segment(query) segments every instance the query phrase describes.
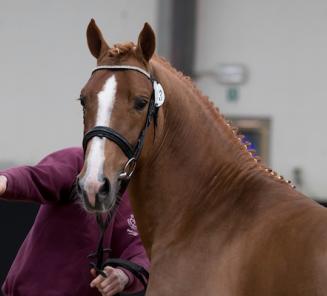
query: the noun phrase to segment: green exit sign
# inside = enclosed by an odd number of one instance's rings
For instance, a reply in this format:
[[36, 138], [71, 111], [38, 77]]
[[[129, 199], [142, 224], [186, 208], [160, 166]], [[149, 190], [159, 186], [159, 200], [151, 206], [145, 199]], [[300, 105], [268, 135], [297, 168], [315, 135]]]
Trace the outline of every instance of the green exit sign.
[[229, 102], [233, 102], [237, 101], [239, 97], [239, 93], [237, 88], [235, 87], [230, 87], [227, 89], [227, 93], [226, 95], [227, 99]]

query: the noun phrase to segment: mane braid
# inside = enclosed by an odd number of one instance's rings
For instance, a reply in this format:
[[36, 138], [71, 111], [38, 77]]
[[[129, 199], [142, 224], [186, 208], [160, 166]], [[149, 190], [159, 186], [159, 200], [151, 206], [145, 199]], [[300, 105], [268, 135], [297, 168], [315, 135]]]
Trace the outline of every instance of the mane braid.
[[280, 181], [285, 182], [293, 188], [296, 187], [288, 180], [284, 179], [284, 177], [274, 171], [270, 168], [266, 167], [261, 161], [260, 157], [256, 155], [256, 151], [253, 149], [248, 149], [251, 144], [250, 142], [244, 140], [244, 135], [240, 134], [238, 127], [234, 127], [230, 121], [225, 119], [225, 118], [220, 112], [219, 108], [215, 106], [214, 102], [211, 101], [208, 96], [205, 96], [194, 83], [190, 77], [185, 75], [180, 71], [179, 71], [172, 66], [169, 61], [162, 57], [157, 55], [155, 55], [154, 59], [162, 65], [178, 78], [187, 84], [190, 88], [201, 100], [217, 122], [222, 122], [228, 129], [232, 133], [232, 137], [237, 141], [241, 151], [244, 150], [246, 151], [256, 164], [258, 169], [271, 177], [276, 178]]

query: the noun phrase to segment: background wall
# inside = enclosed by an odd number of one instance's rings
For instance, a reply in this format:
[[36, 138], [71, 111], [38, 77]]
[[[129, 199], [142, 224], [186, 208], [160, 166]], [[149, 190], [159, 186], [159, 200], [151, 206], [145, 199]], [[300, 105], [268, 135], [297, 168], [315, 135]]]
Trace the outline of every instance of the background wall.
[[24, 1], [0, 0], [0, 6], [0, 91], [0, 166], [4, 167], [14, 163], [34, 163], [48, 153], [68, 146], [81, 144], [82, 134], [82, 114], [78, 100], [80, 90], [89, 77], [91, 69], [95, 66], [95, 60], [88, 50], [86, 40], [86, 27], [93, 16], [110, 44], [127, 41], [137, 41], [138, 34], [147, 20], [156, 31], [158, 0], [145, 0], [131, 1], [127, 0], [113, 1], [102, 0], [86, 1], [71, 0], [67, 1], [48, 1], [34, 0]]
[[[259, 1], [219, 0], [162, 0], [112, 1], [96, 0], [91, 2], [74, 0], [66, 1], [18, 1], [0, 0], [0, 35], [1, 39], [0, 56], [0, 168], [23, 163], [34, 163], [49, 152], [68, 146], [80, 145], [82, 137], [82, 114], [77, 99], [81, 88], [88, 78], [95, 62], [86, 45], [85, 31], [90, 18], [94, 16], [110, 44], [136, 39], [145, 21], [150, 22], [158, 35], [158, 50], [176, 65], [197, 78], [198, 85], [221, 109], [225, 115], [235, 117], [263, 117], [271, 120], [270, 147], [270, 166], [287, 178], [294, 179], [294, 171], [298, 169], [302, 172], [303, 184], [302, 191], [315, 198], [327, 199], [326, 177], [324, 171], [327, 164], [327, 141], [324, 128], [327, 123], [325, 112], [327, 105], [325, 85], [327, 60], [327, 2], [322, 0]], [[226, 87], [200, 74], [215, 69], [220, 63], [243, 63], [249, 71], [249, 81], [241, 87], [239, 100], [232, 102], [226, 100]], [[190, 56], [189, 61], [177, 58]], [[195, 66], [192, 60], [195, 52]]]
[[[294, 169], [298, 168], [302, 171], [304, 183], [302, 190], [313, 197], [327, 198], [324, 170], [327, 164], [327, 141], [324, 136], [326, 97], [325, 86], [327, 58], [327, 2], [322, 0], [306, 1], [294, 0], [286, 1], [278, 0], [271, 2], [255, 0], [246, 1], [228, 0], [201, 0], [196, 3], [196, 11], [194, 19], [196, 35], [195, 50], [195, 74], [212, 69], [220, 63], [244, 63], [250, 74], [248, 83], [241, 87], [239, 100], [233, 103], [226, 100], [226, 88], [207, 77], [199, 77], [197, 81], [199, 86], [221, 109], [226, 115], [264, 117], [271, 119], [270, 165], [286, 177], [294, 180]], [[189, 45], [183, 49], [177, 40], [172, 40], [174, 28], [182, 26], [185, 15], [179, 16], [175, 13], [183, 0], [142, 0], [134, 1], [122, 0], [118, 2], [97, 0], [90, 2], [73, 0], [69, 1], [47, 1], [31, 0], [27, 2], [2, 0], [0, 4], [0, 34], [1, 38], [0, 73], [0, 168], [23, 163], [33, 163], [49, 152], [71, 145], [81, 145], [82, 122], [80, 106], [76, 100], [95, 63], [86, 46], [85, 31], [91, 17], [95, 18], [110, 43], [132, 40], [136, 41], [145, 20], [149, 21], [158, 33], [159, 51], [169, 58], [173, 56], [172, 49], [191, 50]], [[184, 35], [189, 35], [194, 26], [186, 26]], [[186, 0], [183, 5], [189, 8]]]
[[[270, 166], [287, 178], [294, 179], [294, 170], [298, 168], [302, 171], [303, 185], [300, 189], [312, 197], [327, 200], [327, 190], [325, 169], [327, 165], [327, 140], [325, 136], [327, 100], [326, 96], [327, 36], [327, 2], [322, 0], [261, 1], [257, 0], [124, 0], [116, 1], [104, 0], [82, 1], [0, 0], [0, 169], [16, 164], [34, 163], [48, 153], [64, 147], [82, 144], [82, 111], [77, 99], [82, 88], [96, 62], [87, 49], [85, 33], [90, 18], [94, 17], [110, 44], [131, 40], [136, 41], [145, 20], [150, 23], [158, 34], [158, 51], [169, 59], [182, 70], [194, 75], [200, 88], [213, 99], [225, 115], [235, 117], [269, 118], [271, 123], [270, 144]], [[1, 245], [0, 278], [1, 283], [20, 244], [33, 221], [38, 206], [0, 202], [0, 230], [6, 242]], [[212, 78], [200, 74], [213, 70], [221, 63], [243, 63], [249, 71], [249, 81], [239, 88], [240, 95], [237, 101], [231, 102], [226, 99], [226, 87], [215, 82]]]
[[244, 63], [249, 71], [249, 82], [240, 87], [240, 96], [237, 102], [226, 101], [226, 87], [218, 84], [210, 77], [198, 77], [198, 86], [214, 100], [224, 114], [231, 116], [267, 117], [271, 119], [270, 150], [270, 165], [281, 174], [294, 180], [294, 168], [302, 169], [304, 183], [302, 190], [313, 198], [327, 198], [327, 178], [325, 171], [327, 164], [327, 140], [325, 136], [327, 123], [326, 111], [327, 103], [326, 85], [327, 47], [327, 2], [322, 0], [307, 1], [297, 0], [285, 1], [281, 0], [269, 1], [252, 0], [248, 1], [226, 0], [202, 0], [197, 2], [197, 33], [195, 73], [211, 70], [221, 63]]
[[[8, 0], [0, 0], [0, 165], [0, 169], [19, 164], [35, 163], [48, 153], [68, 146], [81, 145], [82, 135], [82, 113], [78, 100], [80, 90], [89, 77], [91, 69], [95, 66], [95, 60], [88, 50], [86, 40], [86, 28], [91, 18], [95, 18], [110, 44], [132, 40], [136, 42], [138, 35], [146, 20], [157, 30], [157, 0], [117, 1], [100, 0], [86, 1], [68, 0], [49, 1], [33, 0], [26, 1]], [[2, 236], [0, 251], [0, 287], [18, 250], [31, 226], [38, 208], [36, 204], [0, 202], [0, 232]]]

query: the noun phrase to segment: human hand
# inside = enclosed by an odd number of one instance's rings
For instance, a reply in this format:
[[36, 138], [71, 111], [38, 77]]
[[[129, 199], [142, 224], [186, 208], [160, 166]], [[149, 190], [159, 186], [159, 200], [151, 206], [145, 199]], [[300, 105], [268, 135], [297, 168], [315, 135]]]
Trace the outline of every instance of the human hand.
[[129, 280], [128, 276], [120, 269], [116, 269], [108, 266], [107, 265], [103, 271], [107, 274], [106, 278], [101, 275], [97, 276], [95, 270], [93, 269], [92, 268], [91, 273], [95, 278], [90, 284], [91, 287], [95, 287], [98, 289], [102, 296], [112, 296], [118, 293], [123, 291]]
[[1, 175], [0, 176], [0, 196], [5, 193], [5, 192], [7, 188], [7, 178], [5, 176]]

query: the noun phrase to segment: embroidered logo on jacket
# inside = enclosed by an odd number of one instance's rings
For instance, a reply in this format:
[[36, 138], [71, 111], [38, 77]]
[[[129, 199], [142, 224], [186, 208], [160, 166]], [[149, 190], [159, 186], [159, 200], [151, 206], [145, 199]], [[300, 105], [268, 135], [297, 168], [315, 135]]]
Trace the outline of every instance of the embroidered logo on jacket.
[[128, 217], [127, 221], [129, 228], [127, 228], [127, 233], [133, 236], [138, 236], [138, 232], [135, 219], [133, 214], [131, 214], [129, 218]]

